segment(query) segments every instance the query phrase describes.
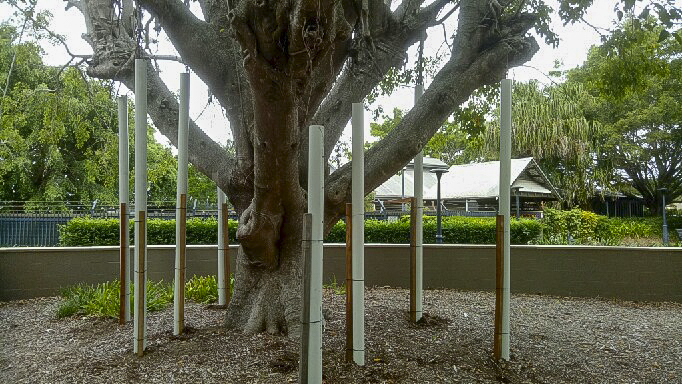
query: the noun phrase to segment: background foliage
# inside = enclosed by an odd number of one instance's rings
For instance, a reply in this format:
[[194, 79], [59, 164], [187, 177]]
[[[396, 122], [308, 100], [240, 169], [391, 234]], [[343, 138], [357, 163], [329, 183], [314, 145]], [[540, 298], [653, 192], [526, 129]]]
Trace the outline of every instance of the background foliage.
[[[58, 203], [65, 208], [67, 202], [91, 202], [97, 200], [101, 204], [118, 204], [118, 122], [115, 98], [117, 92], [112, 82], [89, 79], [76, 67], [57, 68], [43, 64], [41, 47], [32, 42], [16, 43], [19, 35], [15, 27], [0, 23], [0, 90], [8, 89], [0, 101], [0, 201], [22, 202], [26, 210], [38, 209], [43, 202]], [[169, 148], [156, 141], [153, 127], [149, 126], [147, 131], [148, 171], [149, 187], [148, 198], [150, 202], [174, 202], [176, 198], [177, 160]], [[199, 202], [216, 203], [216, 185], [190, 165], [188, 195]], [[130, 193], [132, 198], [134, 185], [134, 111], [131, 100], [129, 110]], [[50, 204], [54, 208], [60, 205]]]

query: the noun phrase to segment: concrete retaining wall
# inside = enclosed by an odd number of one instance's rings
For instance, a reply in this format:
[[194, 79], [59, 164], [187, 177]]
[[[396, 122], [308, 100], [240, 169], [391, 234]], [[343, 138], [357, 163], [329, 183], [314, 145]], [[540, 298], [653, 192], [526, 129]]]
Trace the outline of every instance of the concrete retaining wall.
[[[511, 275], [511, 290], [516, 293], [536, 293], [566, 296], [602, 297], [634, 300], [682, 302], [682, 248], [640, 248], [561, 246], [512, 246]], [[0, 297], [1, 301], [56, 295], [62, 287], [81, 282], [98, 283], [118, 278], [118, 247], [75, 247], [71, 248], [0, 248]], [[494, 290], [494, 245], [424, 245], [424, 286], [428, 288], [451, 288], [465, 290]], [[365, 254], [365, 278], [367, 286], [409, 287], [409, 246], [392, 244], [367, 244]], [[215, 275], [217, 268], [217, 246], [187, 246], [187, 275]], [[148, 279], [172, 281], [174, 264], [174, 246], [149, 246]], [[342, 285], [345, 275], [345, 244], [325, 244], [324, 282], [335, 280]], [[234, 260], [230, 261], [234, 272]]]

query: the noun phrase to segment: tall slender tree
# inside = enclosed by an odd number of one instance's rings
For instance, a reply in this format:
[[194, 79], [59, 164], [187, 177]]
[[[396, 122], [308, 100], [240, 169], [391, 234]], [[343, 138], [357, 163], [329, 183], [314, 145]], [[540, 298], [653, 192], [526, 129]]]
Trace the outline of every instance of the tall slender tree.
[[[549, 179], [560, 191], [562, 200], [568, 205], [583, 204], [597, 191], [597, 187], [603, 187], [609, 180], [610, 171], [596, 167], [594, 158], [599, 135], [599, 123], [586, 118], [584, 112], [585, 107], [595, 102], [595, 98], [587, 93], [581, 84], [556, 84], [544, 86], [535, 81], [514, 84], [513, 94], [512, 123], [512, 149], [514, 157], [533, 156], [546, 173]], [[493, 119], [487, 127], [484, 152], [486, 158], [496, 158], [499, 153], [499, 119]]]

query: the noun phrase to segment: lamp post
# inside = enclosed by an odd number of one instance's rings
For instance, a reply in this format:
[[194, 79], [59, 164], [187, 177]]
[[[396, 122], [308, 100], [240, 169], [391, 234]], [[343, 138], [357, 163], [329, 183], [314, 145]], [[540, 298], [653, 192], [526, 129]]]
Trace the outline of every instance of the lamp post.
[[437, 180], [437, 225], [436, 244], [443, 244], [442, 228], [441, 213], [441, 176], [448, 171], [446, 168], [435, 168], [430, 171], [436, 174]]
[[521, 187], [517, 186], [516, 187], [512, 187], [511, 189], [515, 196], [516, 210], [516, 219], [519, 220], [520, 218], [520, 197], [518, 193], [520, 191]]
[[[405, 172], [407, 168], [405, 167], [404, 166], [401, 172], [402, 189], [401, 192], [401, 199], [404, 200], [405, 198]], [[403, 211], [403, 213], [406, 209], [406, 205], [403, 201], [401, 204], [401, 211]], [[414, 192], [413, 190], [413, 194], [414, 196]]]
[[667, 189], [668, 188], [658, 188], [661, 192], [662, 198], [662, 210], [663, 224], [662, 228], [663, 234], [663, 242], [664, 246], [668, 246], [669, 241], [668, 230], [666, 214], [666, 210], [665, 193]]

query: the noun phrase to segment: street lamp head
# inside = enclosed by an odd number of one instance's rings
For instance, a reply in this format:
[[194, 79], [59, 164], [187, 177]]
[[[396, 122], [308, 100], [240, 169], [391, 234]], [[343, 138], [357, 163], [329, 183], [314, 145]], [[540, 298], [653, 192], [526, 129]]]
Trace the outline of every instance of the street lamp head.
[[444, 167], [435, 167], [437, 168], [433, 168], [429, 169], [429, 172], [434, 173], [438, 176], [439, 176], [449, 171], [448, 168]]

